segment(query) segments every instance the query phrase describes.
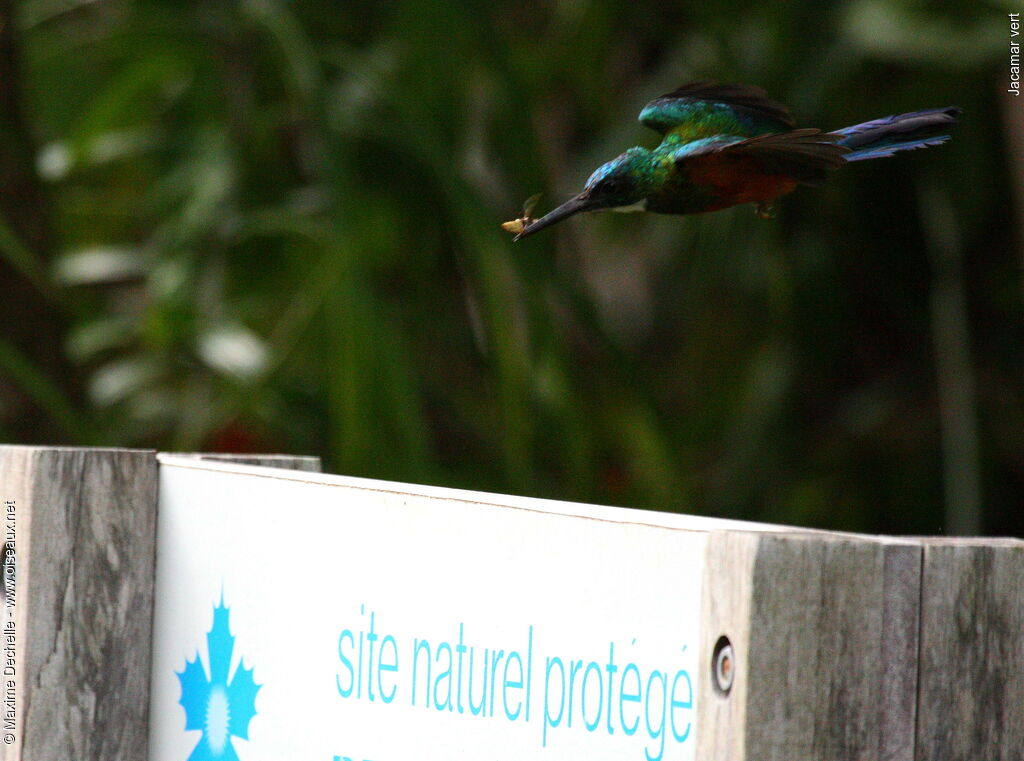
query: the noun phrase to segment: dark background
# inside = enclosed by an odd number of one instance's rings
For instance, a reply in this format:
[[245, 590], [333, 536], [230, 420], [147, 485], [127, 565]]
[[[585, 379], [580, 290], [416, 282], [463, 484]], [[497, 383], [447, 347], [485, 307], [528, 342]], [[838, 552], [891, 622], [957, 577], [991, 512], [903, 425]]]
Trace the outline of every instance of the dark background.
[[[642, 0], [585, 2], [309, 1], [0, 0], [0, 271], [4, 307], [0, 351], [0, 440], [320, 455], [332, 472], [550, 497], [876, 532], [1024, 534], [1024, 283], [1022, 277], [1024, 107], [1009, 94], [1009, 9], [1005, 4], [895, 0], [747, 4]], [[758, 84], [791, 107], [800, 125], [832, 129], [893, 113], [953, 104], [965, 110], [951, 144], [842, 169], [822, 188], [797, 190], [774, 221], [759, 221], [748, 206], [693, 218], [591, 214], [515, 245], [497, 224], [519, 215], [522, 199], [542, 189], [541, 213], [576, 191], [594, 167], [632, 145], [657, 142], [634, 118], [645, 101], [694, 78]]]

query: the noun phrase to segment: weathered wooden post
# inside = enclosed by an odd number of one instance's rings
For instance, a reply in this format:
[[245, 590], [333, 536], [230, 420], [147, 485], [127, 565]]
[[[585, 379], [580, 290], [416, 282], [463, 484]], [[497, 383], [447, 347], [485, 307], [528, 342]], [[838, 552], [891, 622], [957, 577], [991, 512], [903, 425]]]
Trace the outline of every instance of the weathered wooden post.
[[0, 497], [7, 508], [6, 540], [16, 551], [16, 582], [6, 602], [14, 617], [5, 617], [6, 662], [4, 727], [5, 759], [142, 759], [147, 751], [146, 723], [148, 707], [154, 576], [157, 481], [157, 461], [153, 451], [3, 446], [0, 450]]
[[920, 540], [923, 548], [918, 701], [918, 761], [1018, 761], [1024, 758], [1024, 541], [1016, 539], [931, 538]]
[[[790, 761], [795, 758], [828, 761], [913, 761], [920, 560], [920, 547], [909, 541], [820, 533], [744, 533], [712, 532], [705, 564], [702, 627], [702, 697], [697, 758], [736, 761]], [[714, 649], [722, 636], [728, 637], [733, 651], [732, 685], [727, 695], [715, 688], [713, 675]]]

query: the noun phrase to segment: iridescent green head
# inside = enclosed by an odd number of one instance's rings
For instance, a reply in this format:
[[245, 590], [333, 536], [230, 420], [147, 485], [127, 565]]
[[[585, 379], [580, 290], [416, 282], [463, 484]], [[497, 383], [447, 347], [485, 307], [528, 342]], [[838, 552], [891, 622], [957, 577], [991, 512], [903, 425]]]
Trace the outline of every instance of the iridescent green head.
[[651, 188], [652, 180], [650, 168], [651, 152], [643, 148], [635, 147], [599, 167], [588, 179], [582, 192], [528, 226], [515, 238], [518, 240], [579, 212], [606, 209], [623, 209], [635, 207], [643, 202]]

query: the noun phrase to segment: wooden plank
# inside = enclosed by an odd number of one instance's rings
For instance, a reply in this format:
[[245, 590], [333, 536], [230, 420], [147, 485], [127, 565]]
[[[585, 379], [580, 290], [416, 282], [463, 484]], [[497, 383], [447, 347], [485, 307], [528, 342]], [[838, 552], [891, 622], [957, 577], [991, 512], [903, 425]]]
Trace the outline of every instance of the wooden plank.
[[924, 543], [920, 667], [919, 715], [917, 745], [919, 761], [1017, 761], [1024, 757], [1024, 541], [1009, 539], [925, 539]]
[[915, 758], [915, 727], [917, 712], [918, 655], [920, 627], [921, 549], [917, 546], [884, 544], [883, 601], [882, 630], [877, 644], [882, 650], [883, 665], [881, 697], [877, 710], [881, 731], [879, 761], [907, 761]]
[[[747, 720], [748, 690], [755, 689], [758, 678], [751, 675], [749, 666], [752, 581], [760, 537], [754, 533], [724, 531], [710, 533], [705, 552], [705, 565], [702, 589], [702, 628], [699, 678], [698, 729], [696, 758], [720, 761], [745, 761], [745, 728]], [[713, 663], [715, 645], [723, 635], [729, 638], [734, 652], [733, 667], [733, 684], [726, 696], [714, 688]]]
[[18, 581], [16, 590], [17, 666], [17, 739], [4, 758], [49, 761], [68, 759], [144, 759], [146, 754], [153, 582], [157, 468], [153, 451], [4, 447], [0, 449], [0, 488], [17, 500]]
[[[731, 531], [710, 534], [705, 577], [703, 680], [698, 757], [735, 761], [791, 761], [796, 758], [836, 761], [909, 761], [913, 760], [920, 548], [906, 541], [802, 534], [737, 534]], [[711, 649], [721, 635], [729, 636], [735, 651], [735, 682], [727, 697], [716, 692], [711, 683]]]

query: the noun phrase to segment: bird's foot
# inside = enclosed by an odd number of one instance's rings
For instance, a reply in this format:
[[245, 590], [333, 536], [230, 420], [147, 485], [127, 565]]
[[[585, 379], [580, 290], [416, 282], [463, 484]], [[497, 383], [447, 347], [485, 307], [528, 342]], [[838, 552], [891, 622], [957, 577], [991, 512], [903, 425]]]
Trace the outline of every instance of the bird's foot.
[[758, 218], [763, 219], [771, 219], [776, 216], [777, 208], [774, 203], [764, 202], [757, 202], [755, 209], [755, 213]]

